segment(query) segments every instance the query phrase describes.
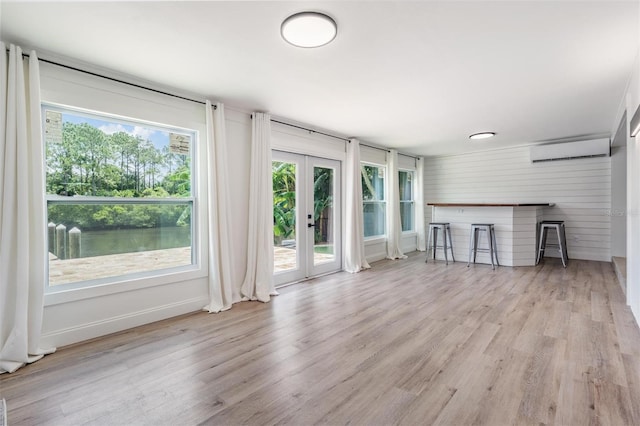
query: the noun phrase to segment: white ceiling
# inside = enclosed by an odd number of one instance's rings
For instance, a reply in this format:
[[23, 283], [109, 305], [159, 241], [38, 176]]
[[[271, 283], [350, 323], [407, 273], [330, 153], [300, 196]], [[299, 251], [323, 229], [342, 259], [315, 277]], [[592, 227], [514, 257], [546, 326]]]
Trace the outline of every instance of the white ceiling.
[[[41, 57], [56, 55], [88, 63], [166, 87], [189, 92], [247, 110], [267, 111], [273, 115], [409, 153], [432, 155], [470, 151], [567, 138], [609, 135], [631, 74], [638, 45], [638, 1], [469, 1], [413, 1], [183, 2], [2, 2], [1, 7], [1, 39], [37, 49]], [[322, 11], [332, 16], [338, 24], [338, 36], [331, 44], [317, 49], [298, 49], [281, 40], [279, 23], [290, 14], [304, 10]], [[470, 133], [489, 130], [499, 133], [492, 141], [470, 142]]]

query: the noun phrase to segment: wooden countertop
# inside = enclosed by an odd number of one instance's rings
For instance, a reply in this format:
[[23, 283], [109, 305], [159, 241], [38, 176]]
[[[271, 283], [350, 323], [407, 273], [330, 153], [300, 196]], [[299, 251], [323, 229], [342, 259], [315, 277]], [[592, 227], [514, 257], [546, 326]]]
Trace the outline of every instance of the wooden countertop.
[[533, 206], [538, 207], [549, 207], [554, 206], [554, 203], [426, 203], [430, 206], [443, 207], [529, 207]]

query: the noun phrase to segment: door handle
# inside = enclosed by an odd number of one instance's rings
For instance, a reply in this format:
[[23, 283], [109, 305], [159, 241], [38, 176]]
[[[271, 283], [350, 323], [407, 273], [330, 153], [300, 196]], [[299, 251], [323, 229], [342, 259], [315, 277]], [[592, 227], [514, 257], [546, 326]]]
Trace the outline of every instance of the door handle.
[[308, 223], [308, 228], [314, 227], [315, 225], [315, 223], [311, 224], [313, 223]]

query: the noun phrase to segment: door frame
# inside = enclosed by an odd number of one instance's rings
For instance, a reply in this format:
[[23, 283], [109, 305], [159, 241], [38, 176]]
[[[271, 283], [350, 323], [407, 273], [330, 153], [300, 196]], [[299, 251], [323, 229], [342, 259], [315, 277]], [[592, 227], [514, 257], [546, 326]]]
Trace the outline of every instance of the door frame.
[[[274, 273], [274, 282], [276, 286], [303, 280], [312, 277], [342, 270], [342, 241], [343, 227], [341, 161], [332, 159], [277, 150], [272, 150], [272, 161], [278, 161], [296, 164], [296, 224], [295, 228], [296, 242], [296, 268], [290, 270]], [[313, 175], [314, 167], [325, 167], [334, 169], [333, 184], [333, 199], [334, 261], [314, 265], [314, 228], [307, 225], [314, 219], [308, 219], [307, 214], [313, 215], [313, 190], [314, 182]]]

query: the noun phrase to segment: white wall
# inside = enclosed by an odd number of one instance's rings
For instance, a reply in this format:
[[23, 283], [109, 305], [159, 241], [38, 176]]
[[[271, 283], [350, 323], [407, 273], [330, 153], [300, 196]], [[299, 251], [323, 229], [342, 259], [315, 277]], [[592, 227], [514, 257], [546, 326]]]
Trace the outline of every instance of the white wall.
[[627, 120], [626, 113], [623, 117], [612, 141], [611, 152], [611, 256], [626, 257], [627, 223], [627, 181], [627, 163]]
[[[204, 105], [174, 98], [46, 64], [41, 64], [42, 101], [134, 118], [196, 130], [200, 135], [197, 152], [199, 174], [196, 178], [197, 204], [196, 210], [200, 218], [196, 242], [198, 257], [197, 265], [182, 271], [88, 288], [46, 293], [45, 298], [42, 346], [61, 346], [201, 309], [208, 302], [208, 289], [207, 218], [206, 142]], [[234, 260], [233, 279], [239, 282], [244, 278], [246, 251], [247, 227], [249, 152], [251, 128], [248, 114], [227, 109], [226, 118], [229, 168], [234, 177], [231, 192], [231, 222], [233, 239], [231, 248]]]
[[[425, 202], [528, 203], [555, 203], [555, 207], [545, 210], [544, 220], [565, 220], [569, 258], [605, 261], [610, 261], [611, 158], [607, 157], [546, 162], [532, 164], [529, 158], [529, 146], [448, 156], [430, 157], [425, 158]], [[431, 209], [427, 208], [425, 212], [427, 222], [431, 221]]]

